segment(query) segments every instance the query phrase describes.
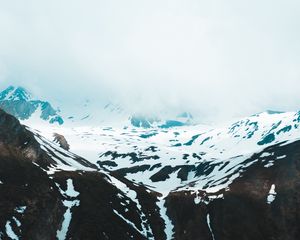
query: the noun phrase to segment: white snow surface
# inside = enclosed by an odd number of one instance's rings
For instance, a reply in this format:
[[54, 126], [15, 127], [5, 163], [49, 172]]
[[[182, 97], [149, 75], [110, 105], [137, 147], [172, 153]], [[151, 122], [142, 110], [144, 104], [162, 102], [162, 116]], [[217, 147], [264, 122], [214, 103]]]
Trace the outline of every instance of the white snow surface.
[[277, 194], [275, 190], [275, 184], [272, 184], [267, 197], [267, 203], [270, 204], [275, 200]]
[[75, 191], [73, 184], [73, 183], [72, 179], [68, 179], [67, 182], [67, 189], [65, 193], [67, 196], [72, 197], [77, 197], [79, 194], [79, 192]]
[[215, 240], [214, 234], [211, 227], [211, 222], [209, 212], [207, 215], [207, 222], [211, 235], [213, 240]]
[[10, 221], [7, 221], [5, 226], [6, 232], [6, 233], [10, 239], [15, 240], [19, 240], [19, 238], [15, 233], [12, 228], [11, 223]]
[[[35, 125], [25, 122], [39, 134], [47, 138], [37, 137], [41, 143], [53, 138], [53, 133], [58, 133], [64, 135], [70, 145], [70, 151], [83, 157], [92, 163], [98, 165], [108, 161], [115, 164], [111, 165], [105, 164], [101, 166], [102, 170], [112, 171], [122, 169], [147, 165], [155, 167], [126, 174], [126, 178], [137, 183], [142, 183], [164, 195], [172, 191], [178, 191], [184, 189], [197, 190], [202, 189], [209, 193], [215, 193], [227, 187], [231, 182], [242, 174], [245, 168], [258, 161], [258, 158], [244, 164], [245, 160], [269, 146], [277, 143], [292, 142], [299, 139], [300, 135], [299, 119], [300, 114], [296, 112], [274, 113], [265, 112], [248, 117], [227, 125], [214, 127], [203, 125], [184, 126], [165, 129], [157, 128], [135, 128], [131, 126], [96, 126], [64, 124], [63, 126], [54, 126], [46, 123]], [[182, 180], [178, 176], [180, 170], [179, 166], [198, 166], [206, 163], [211, 167], [211, 171], [204, 175], [197, 176], [195, 170], [190, 170], [186, 180]], [[68, 165], [61, 163], [51, 170], [56, 171], [62, 169], [78, 169], [90, 171], [92, 170], [82, 166], [73, 160], [73, 156], [66, 160]], [[264, 152], [259, 159], [264, 159], [265, 167], [272, 167], [275, 161], [283, 160], [285, 156], [269, 156], [273, 153]], [[167, 178], [160, 181], [152, 181], [151, 177], [166, 167], [174, 168]], [[104, 155], [108, 151], [124, 154], [136, 153], [139, 158], [147, 158], [141, 161], [135, 161], [130, 155], [124, 156], [120, 155], [114, 158], [110, 155]], [[46, 143], [54, 149], [57, 145], [49, 141]], [[149, 150], [149, 147], [153, 147], [155, 151]]]

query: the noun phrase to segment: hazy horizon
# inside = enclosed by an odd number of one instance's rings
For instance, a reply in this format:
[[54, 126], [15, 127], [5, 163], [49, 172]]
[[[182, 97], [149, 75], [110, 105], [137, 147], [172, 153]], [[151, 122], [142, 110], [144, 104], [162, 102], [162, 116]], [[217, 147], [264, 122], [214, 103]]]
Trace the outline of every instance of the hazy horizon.
[[295, 111], [300, 109], [300, 27], [300, 2], [292, 0], [284, 1], [247, 1], [247, 4], [234, 0], [225, 2], [220, 0], [210, 1], [183, 0], [167, 1], [116, 0], [107, 2], [103, 1], [59, 1], [43, 2], [35, 0], [21, 2], [13, 1], [0, 3], [0, 84], [1, 90], [9, 85], [22, 86], [30, 90], [35, 95], [56, 103], [71, 106], [87, 99], [91, 100], [95, 106], [106, 101], [122, 104], [133, 112], [149, 113], [165, 111], [175, 112], [188, 111], [207, 120], [223, 121], [267, 110]]

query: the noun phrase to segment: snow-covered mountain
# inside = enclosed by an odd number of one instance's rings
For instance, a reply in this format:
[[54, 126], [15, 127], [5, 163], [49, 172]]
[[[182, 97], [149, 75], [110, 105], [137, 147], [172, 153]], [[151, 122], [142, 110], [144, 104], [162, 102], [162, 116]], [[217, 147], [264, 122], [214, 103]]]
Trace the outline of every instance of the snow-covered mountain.
[[[58, 132], [65, 136], [69, 143], [72, 151], [84, 157], [104, 170], [117, 173], [132, 181], [144, 184], [161, 193], [167, 193], [179, 189], [190, 188], [193, 184], [194, 188], [213, 192], [216, 186], [224, 188], [233, 180], [238, 177], [245, 167], [255, 163], [258, 159], [246, 164], [245, 160], [269, 146], [287, 141], [296, 141], [300, 136], [300, 112], [275, 113], [269, 111], [245, 118], [225, 126], [215, 128], [205, 125], [198, 125], [164, 128], [157, 127], [145, 128], [129, 127], [125, 128], [105, 127], [85, 127], [87, 126], [68, 128], [69, 127], [39, 128], [40, 132], [51, 139], [53, 132]], [[228, 178], [227, 182], [221, 185], [225, 178]], [[273, 164], [267, 161], [267, 167]]]
[[63, 124], [64, 121], [60, 115], [59, 116], [59, 111], [54, 109], [49, 102], [35, 99], [32, 96], [27, 90], [21, 87], [15, 87], [11, 86], [0, 92], [0, 108], [4, 109], [7, 112], [13, 115], [21, 120], [28, 120], [33, 118], [43, 120], [41, 121], [46, 121], [52, 124], [56, 123], [60, 125]]
[[[160, 239], [164, 239], [164, 227], [159, 224], [152, 229], [148, 217], [161, 221], [160, 210], [155, 204], [155, 197], [146, 191], [146, 187], [135, 185], [122, 178], [117, 178], [112, 175], [99, 171], [97, 167], [79, 156], [65, 150], [44, 138], [37, 133], [33, 133], [22, 125], [13, 117], [0, 110], [0, 212], [0, 239], [7, 239], [58, 240], [69, 239], [154, 239], [154, 234]], [[144, 200], [136, 195], [148, 195]], [[151, 207], [145, 207], [151, 202]]]
[[[172, 191], [188, 188], [200, 189], [211, 192], [221, 189], [225, 189], [228, 184], [238, 177], [245, 167], [255, 163], [255, 161], [245, 164], [244, 161], [256, 153], [263, 151], [266, 147], [286, 141], [296, 141], [300, 136], [300, 112], [282, 112], [268, 111], [250, 116], [228, 124], [224, 126], [211, 126], [192, 123], [192, 116], [189, 112], [181, 114], [170, 120], [163, 120], [155, 117], [151, 118], [139, 115], [131, 115], [120, 106], [109, 103], [99, 110], [102, 114], [96, 113], [87, 114], [91, 110], [88, 100], [79, 111], [87, 117], [66, 117], [64, 125], [52, 125], [44, 121], [33, 121], [19, 117], [23, 123], [38, 131], [42, 135], [49, 139], [53, 139], [53, 134], [58, 133], [62, 135], [67, 139], [71, 151], [87, 159], [92, 163], [105, 171], [118, 173], [131, 181], [142, 183], [163, 194], [167, 194]], [[9, 88], [1, 93], [2, 102], [7, 102], [21, 101], [27, 103], [32, 103], [31, 96], [22, 88]], [[108, 125], [110, 118], [117, 119], [117, 124]], [[19, 112], [13, 106], [10, 112]], [[95, 119], [99, 120], [95, 126]], [[224, 178], [229, 180], [225, 183]]]
[[[206, 240], [217, 239], [227, 240], [244, 239], [299, 239], [300, 231], [297, 218], [300, 214], [297, 207], [300, 203], [299, 187], [300, 135], [300, 112], [282, 112], [268, 111], [257, 114], [220, 126], [209, 126], [193, 122], [191, 114], [184, 113], [173, 118], [164, 119], [131, 114], [116, 105], [108, 104], [95, 113], [90, 113], [88, 102], [71, 117], [63, 114], [64, 124], [52, 124], [48, 121], [35, 121], [34, 115], [40, 117], [40, 113], [28, 114], [28, 106], [36, 101], [23, 88], [12, 88], [1, 93], [1, 102], [28, 127], [23, 127], [16, 119], [0, 110], [0, 212], [4, 213], [0, 220], [0, 239], [8, 237], [17, 239], [21, 236], [26, 239], [128, 239], [202, 239]], [[53, 215], [49, 208], [43, 216], [33, 210], [47, 204], [55, 209]], [[50, 218], [52, 227], [49, 236], [45, 235], [46, 218]], [[43, 226], [38, 225], [30, 232], [26, 226], [32, 221], [40, 221]], [[59, 141], [53, 142], [54, 134], [65, 141], [66, 149], [61, 149]], [[1, 209], [9, 204], [6, 199], [11, 199], [16, 194], [11, 208]], [[14, 181], [14, 172], [18, 173], [18, 182]], [[40, 182], [41, 186], [36, 186], [32, 182]], [[45, 189], [42, 196], [39, 192], [41, 188]], [[18, 109], [19, 104], [27, 107]], [[115, 117], [111, 125], [109, 119]], [[82, 115], [87, 117], [79, 117], [78, 111]], [[26, 209], [19, 213], [17, 209]], [[23, 193], [27, 196], [24, 201]]]
[[141, 115], [132, 115], [130, 118], [131, 125], [138, 128], [160, 128], [164, 129], [176, 127], [193, 125], [193, 118], [191, 114], [187, 112], [183, 112], [172, 118], [167, 118], [163, 119], [154, 116], [150, 117], [145, 116]]
[[[299, 238], [300, 231], [298, 222], [300, 198], [299, 192], [300, 158], [300, 142], [298, 139], [299, 113], [282, 113], [271, 117], [269, 113], [262, 113], [240, 121], [227, 127], [218, 129], [206, 129], [200, 126], [193, 126], [163, 130], [156, 128], [157, 134], [148, 137], [140, 136], [155, 130], [135, 129], [125, 129], [127, 133], [113, 129], [104, 129], [100, 132], [76, 129], [77, 134], [68, 135], [72, 147], [72, 137], [86, 149], [94, 140], [101, 147], [100, 139], [110, 141], [110, 145], [105, 146], [106, 150], [115, 149], [114, 153], [106, 151], [95, 164], [95, 159], [83, 158], [60, 147], [29, 127], [24, 127], [13, 117], [0, 110], [0, 239], [60, 239], [111, 239], [164, 240], [177, 239], [182, 240], [199, 239], [206, 240], [217, 239], [228, 240], [251, 239], [286, 239], [295, 240]], [[273, 141], [259, 142], [271, 133], [276, 137]], [[239, 155], [231, 158], [227, 157], [238, 152], [239, 148], [247, 145]], [[257, 122], [256, 127], [249, 129], [253, 121]], [[227, 150], [222, 153], [217, 151], [225, 146]], [[288, 131], [281, 130], [292, 124]], [[180, 145], [173, 145], [174, 138]], [[212, 140], [216, 146], [211, 148]], [[208, 137], [206, 134], [213, 138], [205, 141]], [[204, 134], [197, 137], [195, 133]], [[74, 129], [68, 130], [72, 134]]]
[[40, 96], [33, 96], [29, 91], [22, 87], [9, 86], [9, 87], [0, 92], [0, 108], [13, 115], [26, 124], [47, 125], [47, 123], [60, 125], [65, 124], [69, 126], [118, 126], [124, 127], [131, 126], [143, 128], [150, 128], [154, 127], [167, 128], [178, 126], [190, 125], [194, 124], [192, 115], [190, 113], [184, 112], [174, 116], [159, 117], [155, 115], [151, 117], [139, 114], [131, 113], [119, 104], [108, 102], [91, 103], [91, 101], [87, 99], [83, 100], [81, 104], [74, 106], [71, 111], [63, 106], [59, 106], [59, 109], [63, 109], [62, 111], [55, 108], [53, 106], [49, 101], [40, 100]]

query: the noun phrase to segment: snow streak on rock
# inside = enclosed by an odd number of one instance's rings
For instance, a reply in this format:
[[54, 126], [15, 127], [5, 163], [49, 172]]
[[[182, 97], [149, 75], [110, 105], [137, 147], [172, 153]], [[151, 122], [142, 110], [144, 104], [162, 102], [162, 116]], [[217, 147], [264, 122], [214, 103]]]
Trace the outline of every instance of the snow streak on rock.
[[60, 192], [66, 199], [68, 199], [63, 201], [63, 205], [68, 208], [67, 209], [63, 217], [64, 217], [62, 224], [61, 229], [57, 231], [57, 236], [58, 240], [65, 240], [67, 235], [69, 226], [72, 218], [72, 214], [71, 210], [73, 207], [77, 207], [80, 205], [80, 201], [74, 198], [79, 196], [79, 192], [77, 192], [74, 188], [72, 179], [68, 179], [67, 182], [67, 187], [66, 191], [62, 190], [58, 184], [56, 184], [59, 189]]
[[[135, 202], [137, 207], [139, 211], [140, 218], [142, 225], [142, 230], [141, 234], [145, 236], [145, 237], [150, 240], [155, 238], [153, 238], [153, 233], [150, 225], [148, 222], [146, 217], [144, 213], [137, 197], [137, 193], [133, 190], [129, 188], [126, 184], [111, 176], [110, 175], [110, 179], [113, 184], [119, 189], [128, 197], [134, 202]], [[126, 219], [116, 211], [114, 211], [118, 216], [122, 216], [121, 218], [124, 220], [128, 222], [130, 222], [130, 221]], [[134, 228], [137, 229], [137, 227], [132, 223], [129, 225], [134, 225]]]
[[277, 193], [275, 191], [275, 184], [272, 184], [267, 197], [267, 203], [270, 204], [275, 200]]
[[210, 216], [208, 212], [207, 217], [207, 222], [211, 235], [213, 240], [215, 240], [215, 239], [211, 226]]
[[164, 197], [160, 197], [158, 200], [157, 205], [159, 207], [160, 211], [161, 218], [163, 219], [165, 224], [165, 228], [166, 240], [172, 240], [173, 238], [174, 233], [173, 228], [174, 230], [174, 225], [173, 225], [171, 220], [170, 219], [167, 215], [167, 208], [165, 206], [165, 201]]

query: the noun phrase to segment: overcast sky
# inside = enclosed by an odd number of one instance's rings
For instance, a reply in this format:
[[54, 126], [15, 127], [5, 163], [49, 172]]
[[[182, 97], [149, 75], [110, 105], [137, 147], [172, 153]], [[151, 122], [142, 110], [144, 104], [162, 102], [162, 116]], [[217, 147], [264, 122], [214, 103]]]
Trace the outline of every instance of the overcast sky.
[[94, 102], [109, 99], [127, 106], [134, 111], [150, 112], [163, 110], [180, 111], [185, 109], [208, 119], [226, 119], [250, 114], [268, 109], [285, 110], [300, 110], [300, 0], [208, 0], [80, 0], [54, 0], [50, 1], [34, 0], [20, 1], [19, 0], [0, 1], [0, 88], [10, 85], [21, 85], [29, 88], [32, 92], [45, 98], [58, 100], [67, 105], [76, 100], [89, 96]]

